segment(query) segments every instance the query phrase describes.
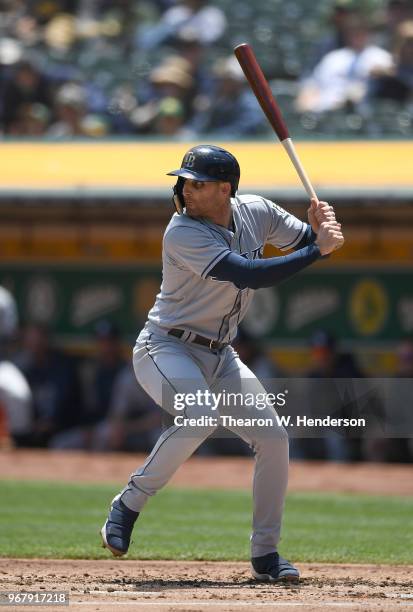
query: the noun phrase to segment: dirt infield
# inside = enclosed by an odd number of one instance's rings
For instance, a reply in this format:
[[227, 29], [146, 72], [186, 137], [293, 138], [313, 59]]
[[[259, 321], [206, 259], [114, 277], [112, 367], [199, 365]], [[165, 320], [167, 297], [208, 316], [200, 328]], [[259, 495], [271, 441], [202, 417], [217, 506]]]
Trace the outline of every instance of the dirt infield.
[[[271, 609], [286, 610], [297, 608], [312, 612], [321, 608], [334, 609], [349, 608], [353, 610], [396, 610], [413, 609], [413, 589], [412, 568], [404, 566], [340, 565], [303, 564], [299, 565], [303, 575], [301, 585], [289, 587], [256, 583], [250, 577], [248, 563], [149, 561], [84, 561], [0, 560], [1, 590], [33, 591], [52, 590], [70, 591], [70, 610], [88, 610], [107, 612], [118, 609], [186, 612], [204, 610], [231, 611], [242, 609], [265, 610]], [[65, 610], [61, 607], [47, 607], [54, 610]]]
[[[296, 608], [311, 612], [322, 609], [381, 610], [413, 610], [413, 566], [297, 564], [303, 575], [299, 586], [287, 586], [259, 584], [251, 579], [248, 563], [210, 562], [105, 560], [101, 561], [0, 559], [0, 591], [70, 591], [70, 610], [88, 610], [106, 612], [121, 609], [136, 610], [193, 612], [211, 610], [230, 612], [245, 609], [257, 611], [272, 609], [279, 611]], [[118, 482], [121, 486], [127, 477], [142, 461], [143, 456], [127, 455], [19, 451], [0, 453], [0, 478], [15, 479], [42, 479], [81, 482]], [[318, 463], [295, 463], [291, 465], [289, 490], [298, 491], [329, 491], [364, 492], [372, 494], [413, 495], [413, 466], [366, 464], [343, 465]], [[253, 463], [251, 459], [223, 459], [195, 457], [182, 466], [170, 485], [184, 487], [243, 488], [251, 486]], [[65, 608], [48, 605], [47, 610], [61, 610]], [[1, 609], [22, 609], [15, 606]]]

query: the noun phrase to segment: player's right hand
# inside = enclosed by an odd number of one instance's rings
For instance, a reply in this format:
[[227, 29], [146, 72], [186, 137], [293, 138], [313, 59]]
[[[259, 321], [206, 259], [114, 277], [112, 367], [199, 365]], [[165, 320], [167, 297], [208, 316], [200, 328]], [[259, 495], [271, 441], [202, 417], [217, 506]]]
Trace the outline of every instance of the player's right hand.
[[342, 247], [344, 243], [344, 237], [341, 231], [341, 225], [336, 222], [323, 222], [320, 226], [315, 243], [319, 248], [322, 255], [326, 255]]
[[312, 198], [310, 206], [307, 211], [308, 220], [312, 227], [313, 231], [317, 234], [319, 230], [321, 223], [326, 222], [333, 222], [337, 221], [336, 218], [333, 206], [332, 206], [327, 202], [323, 201], [319, 201], [315, 198]]

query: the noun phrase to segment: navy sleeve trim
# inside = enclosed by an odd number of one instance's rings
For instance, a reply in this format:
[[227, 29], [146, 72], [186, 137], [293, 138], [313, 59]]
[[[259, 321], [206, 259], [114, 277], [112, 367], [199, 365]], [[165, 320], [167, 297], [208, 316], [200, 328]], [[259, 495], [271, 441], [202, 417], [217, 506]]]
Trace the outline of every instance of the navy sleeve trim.
[[304, 234], [298, 243], [294, 246], [294, 250], [298, 250], [303, 248], [315, 242], [317, 235], [312, 229], [311, 225], [307, 225], [306, 230]]
[[307, 224], [303, 223], [302, 227], [295, 238], [289, 243], [279, 248], [282, 250], [287, 250], [291, 248], [295, 248], [299, 243], [302, 239], [302, 237], [304, 234], [306, 230], [306, 225]]
[[229, 253], [210, 270], [209, 275], [222, 281], [228, 281], [234, 284], [239, 288], [244, 289], [246, 288], [257, 289], [276, 285], [308, 266], [321, 257], [319, 247], [313, 243], [303, 248], [288, 255], [284, 256], [258, 260], [249, 260], [233, 252]]
[[201, 277], [204, 278], [209, 275], [208, 274], [208, 273], [214, 265], [218, 263], [223, 257], [224, 257], [231, 252], [227, 249], [224, 249], [224, 250], [214, 257], [208, 264], [204, 269], [202, 272]]

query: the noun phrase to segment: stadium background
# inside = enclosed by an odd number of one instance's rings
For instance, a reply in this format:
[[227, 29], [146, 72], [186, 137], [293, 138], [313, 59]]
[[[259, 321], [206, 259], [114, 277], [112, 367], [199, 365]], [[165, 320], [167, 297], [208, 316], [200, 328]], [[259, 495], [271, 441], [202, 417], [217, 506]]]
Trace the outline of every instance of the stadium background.
[[[45, 143], [4, 143], [1, 148], [2, 168], [1, 282], [15, 293], [24, 318], [39, 320], [52, 326], [63, 343], [75, 349], [84, 348], [96, 319], [111, 315], [131, 342], [144, 321], [159, 286], [162, 232], [171, 214], [170, 179], [163, 175], [177, 164], [190, 143], [141, 142]], [[278, 288], [258, 292], [256, 303], [245, 324], [252, 335], [268, 344], [280, 362], [290, 369], [303, 368], [309, 335], [317, 327], [327, 327], [351, 348], [359, 353], [365, 367], [374, 375], [395, 370], [394, 351], [399, 340], [412, 331], [413, 296], [410, 289], [412, 240], [408, 226], [411, 219], [411, 143], [392, 141], [347, 141], [343, 142], [299, 142], [298, 149], [320, 197], [334, 203], [346, 233], [346, 246], [332, 258]], [[305, 219], [306, 197], [280, 145], [272, 142], [223, 142], [239, 158], [242, 169], [241, 193], [258, 192], [270, 197]]]

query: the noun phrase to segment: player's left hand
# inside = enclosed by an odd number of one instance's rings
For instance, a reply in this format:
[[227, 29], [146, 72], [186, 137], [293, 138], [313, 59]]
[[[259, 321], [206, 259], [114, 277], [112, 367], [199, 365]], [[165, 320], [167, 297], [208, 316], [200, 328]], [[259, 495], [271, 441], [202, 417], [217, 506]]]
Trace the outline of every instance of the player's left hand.
[[335, 213], [333, 207], [326, 202], [322, 201], [312, 198], [310, 206], [307, 211], [308, 220], [311, 225], [314, 232], [318, 233], [321, 223], [327, 222], [328, 223], [332, 223], [336, 222]]

